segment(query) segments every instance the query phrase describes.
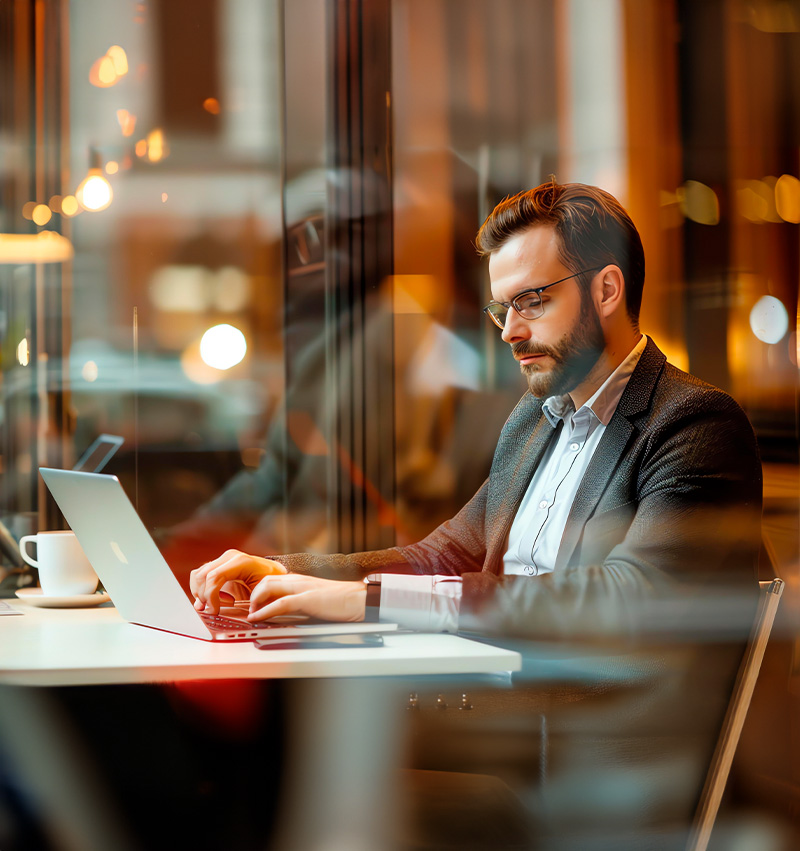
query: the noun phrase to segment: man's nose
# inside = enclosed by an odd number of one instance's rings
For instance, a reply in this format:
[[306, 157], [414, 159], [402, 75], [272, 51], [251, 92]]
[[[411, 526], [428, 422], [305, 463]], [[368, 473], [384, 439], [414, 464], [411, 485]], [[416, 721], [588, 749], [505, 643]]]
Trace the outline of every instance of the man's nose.
[[524, 339], [527, 339], [530, 335], [530, 330], [528, 325], [528, 321], [521, 317], [512, 306], [508, 311], [501, 336], [504, 342], [511, 343]]

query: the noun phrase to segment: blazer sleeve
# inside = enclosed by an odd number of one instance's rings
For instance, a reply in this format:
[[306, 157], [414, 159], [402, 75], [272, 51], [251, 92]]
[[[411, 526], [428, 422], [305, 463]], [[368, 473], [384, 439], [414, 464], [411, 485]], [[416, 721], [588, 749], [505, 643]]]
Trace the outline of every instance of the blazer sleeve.
[[481, 570], [485, 561], [486, 549], [485, 522], [488, 478], [472, 499], [451, 519], [442, 524], [421, 541], [408, 546], [351, 554], [332, 554], [328, 555], [296, 554], [274, 556], [291, 572], [306, 573], [333, 579], [360, 579], [372, 573], [436, 574], [455, 575]]

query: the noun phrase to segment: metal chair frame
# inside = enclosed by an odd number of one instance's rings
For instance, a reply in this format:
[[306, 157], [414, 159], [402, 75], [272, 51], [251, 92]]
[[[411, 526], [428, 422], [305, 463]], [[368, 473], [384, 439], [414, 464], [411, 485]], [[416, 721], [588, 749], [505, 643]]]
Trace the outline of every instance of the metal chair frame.
[[687, 851], [706, 851], [723, 796], [733, 760], [749, 707], [784, 586], [783, 580], [776, 578], [772, 580], [759, 582], [760, 598], [752, 632], [743, 657], [708, 774], [703, 789]]

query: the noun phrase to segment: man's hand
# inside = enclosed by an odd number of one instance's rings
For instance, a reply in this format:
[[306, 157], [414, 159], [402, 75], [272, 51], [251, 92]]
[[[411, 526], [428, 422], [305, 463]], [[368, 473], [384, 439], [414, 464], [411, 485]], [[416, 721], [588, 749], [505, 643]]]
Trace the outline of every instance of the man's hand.
[[279, 574], [286, 574], [286, 569], [277, 561], [247, 554], [231, 548], [216, 559], [192, 571], [190, 575], [190, 589], [195, 598], [195, 608], [199, 611], [207, 610], [215, 614], [219, 612], [220, 602], [220, 593], [227, 582], [242, 582], [252, 593], [264, 577]]
[[366, 601], [366, 585], [361, 581], [328, 580], [301, 574], [289, 573], [284, 575], [270, 575], [263, 578], [251, 593], [249, 621], [260, 621], [277, 616], [301, 614], [324, 620], [358, 622], [364, 620]]

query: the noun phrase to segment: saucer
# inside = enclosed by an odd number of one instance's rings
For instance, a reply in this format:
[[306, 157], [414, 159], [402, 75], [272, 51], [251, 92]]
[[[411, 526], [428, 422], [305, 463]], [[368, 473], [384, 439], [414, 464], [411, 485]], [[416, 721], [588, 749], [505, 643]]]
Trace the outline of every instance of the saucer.
[[85, 594], [58, 596], [44, 596], [41, 588], [26, 588], [15, 591], [16, 596], [34, 606], [53, 608], [71, 608], [94, 607], [110, 600], [109, 595], [105, 592], [97, 592], [90, 594]]

